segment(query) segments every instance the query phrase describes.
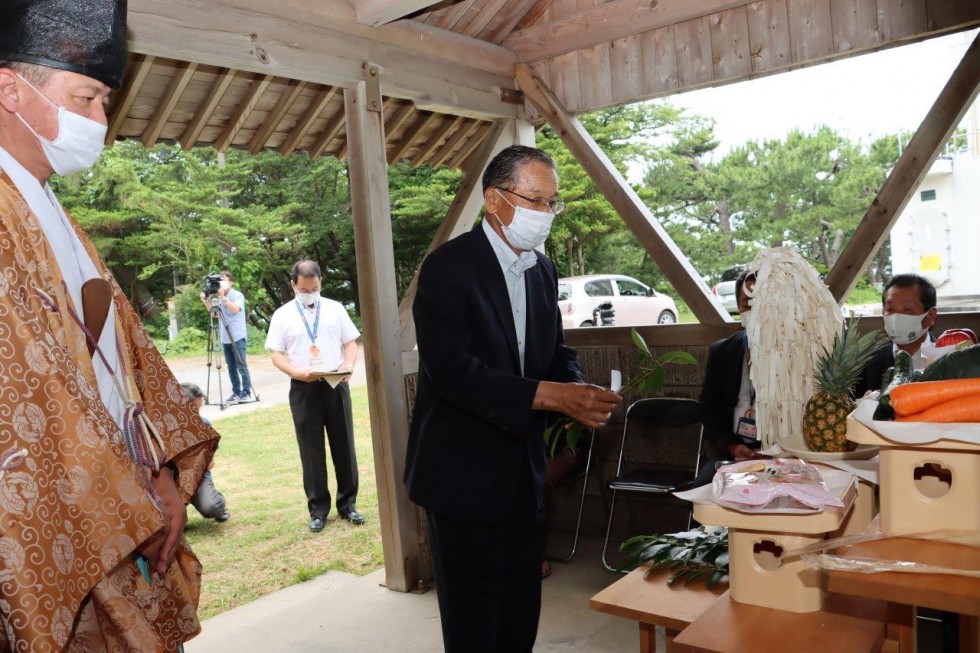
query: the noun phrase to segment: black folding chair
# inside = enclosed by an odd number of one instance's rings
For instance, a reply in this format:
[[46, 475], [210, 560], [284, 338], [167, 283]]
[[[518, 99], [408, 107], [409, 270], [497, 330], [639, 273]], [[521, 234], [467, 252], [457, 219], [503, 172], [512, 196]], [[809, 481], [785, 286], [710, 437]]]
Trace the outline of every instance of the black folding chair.
[[[606, 484], [612, 493], [607, 529], [602, 554], [603, 565], [612, 572], [617, 570], [607, 561], [607, 551], [613, 523], [618, 493], [668, 494], [690, 488], [699, 470], [703, 432], [699, 414], [699, 402], [694, 399], [657, 397], [637, 400], [627, 409], [616, 475]], [[627, 454], [632, 440], [642, 440], [645, 444], [644, 451], [652, 462], [632, 463]], [[689, 529], [691, 522], [691, 510], [689, 506], [687, 522]]]

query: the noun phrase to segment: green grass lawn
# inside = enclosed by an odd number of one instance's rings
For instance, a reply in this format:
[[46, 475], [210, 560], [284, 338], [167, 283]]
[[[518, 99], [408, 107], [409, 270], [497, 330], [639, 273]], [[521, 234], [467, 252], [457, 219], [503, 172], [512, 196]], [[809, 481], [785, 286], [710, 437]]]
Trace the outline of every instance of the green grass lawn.
[[[193, 507], [188, 507], [187, 539], [204, 566], [199, 615], [205, 619], [332, 569], [363, 575], [383, 566], [383, 560], [366, 387], [351, 388], [360, 485], [357, 506], [368, 522], [360, 527], [336, 519], [335, 507], [323, 532], [311, 534], [296, 442], [288, 405], [270, 408], [218, 421], [215, 425], [222, 437], [212, 472], [217, 489], [225, 495], [231, 519], [221, 524], [201, 518]], [[327, 461], [331, 493], [335, 500], [335, 481], [331, 464]]]

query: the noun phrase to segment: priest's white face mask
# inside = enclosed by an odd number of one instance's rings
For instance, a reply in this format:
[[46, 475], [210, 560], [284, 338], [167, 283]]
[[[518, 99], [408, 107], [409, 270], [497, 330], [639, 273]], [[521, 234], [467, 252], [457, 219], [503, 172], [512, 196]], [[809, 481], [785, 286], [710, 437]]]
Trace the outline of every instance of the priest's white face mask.
[[53, 171], [63, 176], [89, 169], [95, 164], [103, 150], [107, 126], [96, 121], [68, 110], [64, 107], [56, 104], [28, 81], [18, 74], [21, 80], [49, 104], [57, 109], [58, 132], [54, 140], [50, 140], [36, 132], [18, 112], [17, 116], [38, 140]]

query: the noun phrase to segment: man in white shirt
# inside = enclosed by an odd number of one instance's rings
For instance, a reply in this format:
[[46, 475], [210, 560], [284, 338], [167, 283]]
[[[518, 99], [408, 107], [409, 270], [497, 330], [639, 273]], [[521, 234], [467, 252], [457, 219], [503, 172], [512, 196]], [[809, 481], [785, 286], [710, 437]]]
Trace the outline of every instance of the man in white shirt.
[[321, 270], [316, 262], [304, 259], [291, 266], [290, 277], [295, 298], [276, 310], [270, 322], [266, 346], [276, 367], [291, 377], [290, 404], [303, 470], [303, 479], [311, 520], [308, 526], [313, 533], [323, 531], [331, 505], [331, 497], [327, 483], [324, 429], [329, 444], [337, 482], [337, 509], [340, 517], [360, 526], [365, 520], [356, 509], [358, 474], [354, 443], [350, 393], [346, 376], [333, 386], [325, 381], [324, 372], [352, 372], [357, 358], [357, 330], [343, 304], [321, 297]]

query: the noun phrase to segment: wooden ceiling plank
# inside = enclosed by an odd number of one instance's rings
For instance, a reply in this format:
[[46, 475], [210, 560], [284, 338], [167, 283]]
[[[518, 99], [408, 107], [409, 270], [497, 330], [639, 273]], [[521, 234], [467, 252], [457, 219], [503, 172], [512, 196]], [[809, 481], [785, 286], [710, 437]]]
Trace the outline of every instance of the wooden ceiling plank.
[[630, 185], [575, 117], [568, 113], [552, 92], [537, 79], [527, 65], [517, 64], [516, 73], [518, 84], [527, 98], [537, 105], [547, 121], [623, 220], [700, 321], [704, 324], [724, 324], [732, 320], [716, 298], [712, 298], [703, 280]]
[[237, 71], [230, 69], [222, 69], [217, 75], [204, 102], [202, 103], [180, 139], [180, 145], [182, 149], [187, 150], [193, 147], [222, 99], [235, 78]]
[[232, 145], [235, 138], [273, 79], [272, 75], [260, 75], [253, 80], [246, 96], [230, 119], [214, 144], [215, 150], [222, 152]]
[[642, 32], [708, 15], [748, 4], [747, 0], [702, 0], [698, 2], [661, 2], [653, 3], [648, 0], [613, 0], [594, 7], [563, 16], [559, 20], [537, 23], [530, 27], [515, 31], [501, 42], [503, 46], [515, 52], [519, 60], [526, 63], [590, 47]]
[[155, 58], [150, 55], [136, 55], [136, 69], [131, 75], [127, 75], [122, 89], [119, 93], [119, 97], [114, 99], [112, 112], [108, 119], [108, 128], [105, 141], [106, 145], [110, 145], [116, 140], [134, 102], [138, 95], [143, 83], [148, 75]]
[[507, 4], [508, 0], [484, 0], [483, 6], [477, 15], [461, 32], [466, 36], [478, 38], [484, 30], [490, 23], [500, 12], [503, 7]]
[[388, 155], [389, 164], [394, 164], [401, 160], [414, 142], [416, 138], [429, 123], [429, 121], [436, 119], [439, 114], [430, 113], [426, 115], [421, 113], [415, 121], [408, 129], [399, 143]]
[[407, 120], [411, 117], [415, 110], [413, 105], [409, 102], [403, 104], [393, 111], [390, 118], [385, 124], [385, 130], [386, 138], [390, 138], [394, 136]]
[[532, 5], [530, 10], [523, 16], [516, 26], [516, 29], [520, 30], [528, 28], [537, 23], [548, 10], [552, 4], [554, 0], [537, 0]]
[[249, 144], [248, 149], [251, 154], [257, 154], [263, 149], [279, 124], [285, 117], [293, 105], [307, 86], [305, 82], [294, 80], [289, 80], [275, 108], [270, 113], [260, 128], [255, 134]]
[[424, 145], [420, 147], [412, 159], [411, 166], [416, 167], [426, 161], [439, 144], [456, 129], [460, 128], [465, 118], [459, 117], [446, 116], [446, 121], [435, 134], [429, 137]]
[[494, 127], [494, 123], [482, 123], [487, 127], [479, 130], [471, 136], [465, 141], [457, 152], [450, 159], [446, 165], [450, 168], [456, 168], [462, 165], [480, 144], [484, 142], [488, 135], [492, 133]]
[[328, 122], [318, 139], [309, 150], [310, 157], [314, 159], [322, 155], [331, 142], [335, 139], [337, 135], [345, 126], [345, 115], [344, 111], [338, 111]]
[[348, 88], [363, 79], [363, 63], [368, 60], [382, 68], [382, 94], [412, 101], [422, 109], [488, 119], [517, 117], [518, 107], [502, 100], [501, 89], [514, 89], [512, 70], [516, 57], [504, 48], [407, 19], [375, 29], [355, 23], [352, 9], [340, 0], [326, 0], [271, 3], [265, 0], [175, 0], [165, 3], [148, 0], [130, 0], [128, 13], [130, 51], [243, 71]]
[[435, 169], [444, 164], [460, 143], [465, 141], [469, 136], [482, 122], [474, 120], [469, 120], [468, 123], [460, 127], [449, 139], [430, 159], [428, 163], [431, 168]]
[[826, 284], [839, 302], [848, 295], [886, 238], [914, 192], [928, 171], [935, 158], [980, 92], [980, 34], [978, 34], [966, 52], [888, 177], [826, 278]]
[[357, 22], [362, 25], [376, 27], [402, 18], [438, 3], [442, 0], [349, 0], [355, 9]]
[[496, 26], [489, 30], [485, 29], [480, 38], [491, 43], [500, 44], [517, 26], [529, 13], [539, 0], [516, 0], [505, 5], [498, 14], [498, 21]]
[[141, 141], [145, 148], [154, 147], [162, 131], [170, 118], [177, 103], [197, 69], [198, 64], [182, 61], [178, 63], [176, 74], [171, 78], [166, 92], [157, 104], [154, 114], [142, 135]]
[[295, 127], [289, 133], [279, 148], [279, 153], [283, 156], [290, 156], [296, 149], [298, 145], [307, 134], [313, 125], [327, 107], [337, 92], [337, 87], [329, 87], [319, 92]]
[[471, 6], [474, 4], [475, 0], [464, 0], [450, 8], [439, 18], [435, 25], [437, 28], [449, 31], [453, 30]]

